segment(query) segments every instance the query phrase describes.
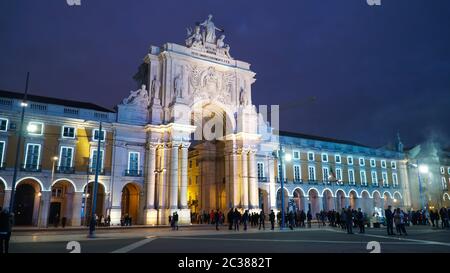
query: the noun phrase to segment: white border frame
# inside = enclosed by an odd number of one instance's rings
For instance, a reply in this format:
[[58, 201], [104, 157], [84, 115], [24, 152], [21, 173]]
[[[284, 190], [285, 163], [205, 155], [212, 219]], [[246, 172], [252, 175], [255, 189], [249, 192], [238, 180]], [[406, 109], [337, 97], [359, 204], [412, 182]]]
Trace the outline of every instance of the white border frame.
[[[74, 151], [75, 150], [74, 147], [70, 146], [60, 146], [60, 150], [58, 162], [58, 166], [56, 167], [61, 167], [62, 152], [63, 148], [67, 148], [72, 150], [72, 155], [71, 160], [69, 168], [73, 167]], [[68, 166], [63, 166], [66, 167]]]
[[4, 130], [0, 130], [0, 132], [8, 132], [9, 119], [7, 118], [0, 118], [0, 122], [2, 120], [6, 120], [6, 129]]
[[138, 164], [137, 171], [139, 174], [140, 168], [140, 152], [134, 151], [129, 151], [128, 154], [128, 171], [132, 170], [130, 168], [130, 163], [131, 163], [130, 159], [130, 155], [133, 154], [137, 154], [138, 156]]
[[[26, 130], [28, 135], [37, 136], [42, 136], [44, 133], [44, 124], [43, 122], [33, 121], [29, 121], [25, 130]], [[30, 124], [40, 124], [42, 129], [41, 132], [42, 133], [34, 133], [28, 132], [28, 126], [32, 125]]]
[[37, 171], [40, 164], [41, 150], [41, 144], [35, 143], [26, 143], [26, 148], [24, 161], [23, 168], [26, 168], [28, 153], [28, 146], [33, 145], [37, 145], [39, 147], [38, 152], [38, 156], [36, 168]]
[[[74, 126], [67, 125], [63, 125], [61, 131], [61, 137], [64, 139], [74, 139], [76, 138], [76, 134], [77, 128]], [[68, 137], [64, 136], [64, 128], [73, 128], [74, 130], [74, 136], [72, 137]]]

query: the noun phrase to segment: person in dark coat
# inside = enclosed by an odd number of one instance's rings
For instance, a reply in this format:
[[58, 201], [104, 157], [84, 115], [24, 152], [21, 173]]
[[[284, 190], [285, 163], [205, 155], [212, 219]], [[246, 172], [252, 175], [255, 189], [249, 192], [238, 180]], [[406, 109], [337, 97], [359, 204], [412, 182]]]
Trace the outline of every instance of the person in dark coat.
[[357, 220], [358, 224], [360, 230], [359, 233], [365, 233], [364, 219], [364, 215], [361, 209], [362, 208], [358, 208], [358, 211], [356, 215]]
[[219, 230], [220, 216], [219, 212], [217, 209], [216, 212], [214, 214], [214, 220], [216, 228], [216, 230]]
[[246, 209], [242, 217], [242, 222], [244, 225], [244, 230], [247, 230], [247, 224], [249, 220], [249, 211], [247, 210]]
[[387, 231], [388, 235], [395, 235], [395, 233], [393, 231], [393, 224], [394, 216], [392, 210], [391, 211], [392, 206], [389, 205], [387, 209], [385, 211], [385, 215], [387, 226]]
[[179, 216], [178, 218], [178, 213], [176, 212], [173, 213], [173, 218], [174, 226], [173, 228], [177, 230], [179, 229], [178, 224]]
[[307, 215], [307, 222], [308, 228], [311, 228], [312, 215], [310, 211], [311, 210], [308, 210]]
[[261, 229], [261, 225], [265, 231], [265, 215], [263, 210], [262, 209], [259, 215], [259, 230]]
[[7, 210], [2, 210], [0, 207], [0, 254], [9, 252], [9, 243], [11, 235], [12, 226], [14, 225], [14, 215], [13, 213], [9, 214]]
[[272, 209], [269, 215], [269, 219], [271, 224], [271, 230], [274, 230], [275, 214], [273, 210]]
[[239, 227], [241, 215], [239, 211], [238, 211], [236, 207], [235, 210], [233, 214], [233, 220], [234, 230], [235, 230], [239, 231]]
[[353, 213], [351, 209], [351, 206], [349, 206], [345, 213], [346, 215], [346, 219], [347, 233], [349, 234], [353, 234], [352, 228], [353, 226]]
[[233, 209], [231, 208], [227, 215], [227, 219], [229, 224], [229, 230], [232, 230], [233, 224]]

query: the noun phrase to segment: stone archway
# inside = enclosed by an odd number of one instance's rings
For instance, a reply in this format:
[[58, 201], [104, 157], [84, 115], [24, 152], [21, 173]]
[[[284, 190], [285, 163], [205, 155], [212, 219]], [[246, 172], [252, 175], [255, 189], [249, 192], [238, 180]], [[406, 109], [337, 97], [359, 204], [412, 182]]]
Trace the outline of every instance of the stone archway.
[[[92, 212], [92, 208], [94, 197], [93, 199], [94, 182], [89, 182], [84, 188], [83, 190], [85, 194], [83, 200], [82, 213], [85, 225], [88, 225], [91, 218]], [[104, 202], [106, 198], [106, 194], [104, 185], [102, 183], [98, 183], [97, 192], [96, 204], [95, 213], [98, 217], [105, 216], [104, 213]]]
[[358, 198], [357, 193], [355, 190], [351, 190], [348, 195], [349, 197], [349, 206], [351, 206], [351, 208], [357, 210], [359, 206]]
[[368, 215], [372, 215], [373, 211], [372, 205], [373, 206], [372, 201], [369, 194], [366, 190], [363, 190], [361, 194], [360, 202], [360, 206], [363, 212], [367, 214]]
[[346, 201], [346, 196], [344, 191], [340, 189], [338, 190], [337, 190], [335, 195], [336, 197], [336, 210], [340, 211], [347, 206]]
[[[287, 189], [284, 189], [284, 206], [287, 213], [287, 209], [289, 204], [289, 194]], [[277, 190], [277, 208], [280, 212], [281, 211], [281, 188]]]
[[325, 189], [322, 194], [323, 201], [323, 205], [324, 211], [328, 211], [335, 210], [335, 203], [334, 199], [333, 194], [330, 189]]
[[383, 193], [384, 205], [384, 209], [387, 209], [388, 206], [392, 206], [392, 208], [395, 208], [399, 205], [394, 203], [394, 200], [391, 194], [389, 193], [391, 192], [386, 191]]
[[320, 212], [321, 208], [320, 200], [318, 191], [315, 189], [313, 188], [308, 191], [309, 201], [309, 202], [311, 206], [311, 213], [314, 219], [316, 216], [316, 214]]
[[296, 188], [293, 193], [293, 198], [295, 205], [298, 210], [302, 210], [306, 213], [308, 209], [308, 207], [304, 206], [308, 204], [306, 202], [306, 198], [302, 190], [298, 188]]
[[393, 196], [393, 200], [394, 206], [396, 206], [403, 207], [404, 203], [403, 204], [403, 199], [401, 195], [397, 190], [396, 192], [394, 192]]
[[14, 207], [15, 225], [20, 225], [24, 226], [37, 225], [39, 216], [41, 195], [42, 195], [41, 190], [42, 190], [40, 184], [38, 180], [33, 178], [26, 178], [19, 181], [17, 185], [15, 190]]
[[73, 184], [68, 180], [60, 179], [52, 185], [51, 190], [51, 196], [49, 212], [48, 217], [48, 224], [55, 224], [55, 222], [59, 223], [61, 221], [65, 218], [66, 223], [71, 223], [73, 218], [73, 209], [75, 189]]
[[374, 211], [375, 212], [380, 216], [383, 216], [384, 214], [384, 202], [381, 196], [380, 192], [376, 191], [372, 192], [373, 205]]
[[450, 208], [450, 197], [449, 193], [444, 193], [443, 196], [443, 205], [448, 208], [449, 206]]
[[133, 183], [129, 183], [124, 186], [122, 190], [121, 205], [121, 217], [123, 220], [126, 216], [131, 217], [132, 224], [138, 224], [139, 214], [140, 194], [140, 190], [139, 186], [138, 186]]
[[267, 190], [259, 188], [259, 208], [264, 210], [265, 213], [270, 213], [269, 195], [267, 191]]

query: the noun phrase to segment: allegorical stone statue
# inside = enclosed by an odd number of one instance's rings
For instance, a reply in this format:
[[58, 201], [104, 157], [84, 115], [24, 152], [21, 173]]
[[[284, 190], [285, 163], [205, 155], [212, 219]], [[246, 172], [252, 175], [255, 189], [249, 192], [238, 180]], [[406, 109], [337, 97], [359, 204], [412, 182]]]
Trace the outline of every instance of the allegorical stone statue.
[[229, 53], [230, 47], [229, 45], [224, 43], [225, 35], [222, 34], [217, 40], [217, 42], [216, 44], [218, 49], [222, 50], [224, 55], [225, 55], [230, 58], [231, 58], [230, 54]]
[[130, 95], [122, 101], [122, 104], [127, 105], [131, 104], [136, 105], [136, 104], [146, 106], [148, 105], [148, 96], [147, 92], [146, 87], [145, 85], [142, 85], [141, 89], [134, 91], [130, 91]]
[[188, 28], [187, 31], [188, 38], [186, 40], [186, 44], [188, 47], [193, 46], [201, 45], [202, 43], [202, 38], [201, 29], [199, 25], [196, 25], [194, 29], [194, 32], [192, 32], [192, 29]]
[[176, 98], [182, 98], [182, 95], [183, 77], [181, 73], [179, 75], [175, 77], [174, 82], [174, 94]]
[[152, 95], [155, 99], [159, 99], [161, 83], [160, 82], [156, 77], [156, 74], [152, 82]]
[[240, 95], [240, 103], [241, 105], [246, 106], [248, 105], [248, 99], [244, 88], [242, 87], [241, 86]]
[[224, 32], [224, 30], [216, 27], [214, 23], [212, 21], [212, 17], [214, 17], [210, 14], [206, 20], [202, 23], [199, 25], [205, 27], [206, 31], [203, 36], [205, 42], [215, 44], [216, 42], [216, 36], [215, 32], [216, 30], [222, 32]]

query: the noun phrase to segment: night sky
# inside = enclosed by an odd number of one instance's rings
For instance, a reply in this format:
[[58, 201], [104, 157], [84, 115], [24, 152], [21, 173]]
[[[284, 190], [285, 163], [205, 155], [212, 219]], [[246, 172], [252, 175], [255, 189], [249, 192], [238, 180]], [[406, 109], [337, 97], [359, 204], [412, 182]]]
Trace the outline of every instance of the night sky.
[[393, 141], [398, 130], [406, 147], [415, 144], [434, 134], [446, 145], [450, 145], [450, 0], [382, 0], [382, 6], [368, 6], [365, 0], [306, 0], [284, 1], [215, 0], [207, 1], [81, 0], [81, 7], [69, 7], [64, 0], [0, 0], [0, 89], [22, 92], [27, 71], [31, 72], [30, 93], [40, 95], [93, 102], [111, 109], [137, 87], [132, 78], [150, 45], [161, 45], [167, 42], [183, 44], [188, 26], [205, 19], [210, 12], [216, 25], [225, 29], [226, 43], [230, 44], [232, 57], [251, 63], [251, 67], [257, 74], [252, 90], [254, 104], [281, 104], [281, 129], [354, 141], [377, 147]]

